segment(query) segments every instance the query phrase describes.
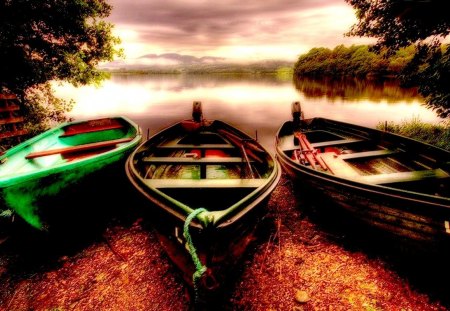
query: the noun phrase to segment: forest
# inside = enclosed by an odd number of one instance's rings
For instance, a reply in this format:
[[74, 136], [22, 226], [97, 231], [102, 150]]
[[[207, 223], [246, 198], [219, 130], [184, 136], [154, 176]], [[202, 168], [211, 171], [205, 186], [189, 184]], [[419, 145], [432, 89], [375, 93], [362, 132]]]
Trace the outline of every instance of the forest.
[[349, 47], [343, 45], [339, 45], [332, 49], [321, 47], [311, 49], [308, 53], [301, 55], [295, 64], [294, 69], [294, 73], [302, 76], [355, 76], [359, 77], [376, 76], [396, 76], [402, 72], [413, 58], [415, 54], [415, 47], [411, 45], [405, 48], [401, 48], [392, 55], [389, 55], [386, 50], [379, 53], [371, 52], [371, 47], [366, 45], [353, 45]]

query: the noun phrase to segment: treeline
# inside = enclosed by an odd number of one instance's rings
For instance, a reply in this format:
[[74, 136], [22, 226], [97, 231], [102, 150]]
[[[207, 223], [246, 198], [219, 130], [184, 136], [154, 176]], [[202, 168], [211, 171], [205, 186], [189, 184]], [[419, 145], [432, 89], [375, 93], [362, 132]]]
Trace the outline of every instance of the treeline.
[[394, 55], [387, 57], [385, 53], [377, 54], [369, 50], [369, 46], [365, 45], [354, 45], [347, 47], [343, 45], [338, 45], [334, 49], [324, 48], [313, 48], [307, 53], [300, 56], [294, 67], [294, 73], [298, 75], [309, 76], [356, 76], [360, 77], [373, 76], [386, 76], [399, 74], [411, 60], [415, 53], [415, 48], [412, 46], [398, 50]]

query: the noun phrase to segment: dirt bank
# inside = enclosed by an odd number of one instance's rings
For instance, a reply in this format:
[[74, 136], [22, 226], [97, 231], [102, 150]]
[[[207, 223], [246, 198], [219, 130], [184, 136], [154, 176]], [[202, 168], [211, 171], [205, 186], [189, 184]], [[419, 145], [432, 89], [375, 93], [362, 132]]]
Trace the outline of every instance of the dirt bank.
[[[404, 252], [388, 239], [323, 211], [328, 207], [319, 206], [315, 208], [302, 200], [302, 194], [294, 191], [290, 181], [284, 177], [269, 201], [268, 215], [263, 224], [264, 233], [254, 246], [221, 308], [230, 310], [446, 310], [448, 285], [436, 285], [441, 278], [448, 278], [444, 262], [432, 261], [428, 256], [412, 256], [414, 251]], [[149, 215], [129, 206], [126, 213], [120, 210], [94, 229], [79, 227], [85, 233], [55, 236], [36, 234], [21, 226], [14, 229], [8, 239], [0, 245], [0, 310], [189, 310], [184, 284], [158, 243], [148, 219]]]

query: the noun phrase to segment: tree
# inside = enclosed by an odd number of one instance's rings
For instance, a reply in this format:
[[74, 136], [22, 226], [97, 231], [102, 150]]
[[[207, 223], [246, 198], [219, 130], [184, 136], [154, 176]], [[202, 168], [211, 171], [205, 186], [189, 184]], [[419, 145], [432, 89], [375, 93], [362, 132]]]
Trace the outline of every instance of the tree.
[[59, 100], [55, 99], [48, 90], [48, 83], [55, 80], [67, 81], [75, 85], [81, 85], [100, 81], [104, 76], [95, 68], [101, 60], [112, 60], [115, 55], [121, 53], [113, 47], [120, 41], [112, 35], [112, 25], [102, 20], [110, 14], [112, 7], [104, 0], [44, 0], [40, 1], [26, 0], [1, 0], [0, 5], [0, 92], [8, 92], [15, 93], [26, 107], [27, 97], [37, 98], [31, 94], [37, 90], [41, 94], [47, 94], [46, 99], [50, 104], [45, 115], [56, 118], [61, 118], [61, 114], [55, 113], [54, 109], [65, 109]]
[[[399, 61], [401, 56], [407, 57], [408, 53], [405, 49], [401, 49], [400, 55], [387, 58], [382, 57], [386, 53], [376, 54], [370, 51], [368, 46], [361, 45], [346, 47], [342, 45], [338, 45], [332, 50], [325, 48], [313, 48], [307, 54], [300, 55], [294, 66], [294, 73], [298, 75], [309, 76], [332, 76], [336, 77], [347, 76], [359, 77], [372, 76], [376, 76], [380, 77], [395, 74], [389, 68], [399, 71], [405, 65]], [[390, 65], [395, 61], [397, 63], [396, 67]]]
[[377, 38], [377, 43], [374, 48], [378, 51], [385, 46], [391, 54], [402, 47], [406, 47], [414, 43], [416, 47], [415, 56], [408, 65], [406, 70], [401, 76], [404, 82], [418, 87], [419, 91], [425, 98], [427, 106], [435, 110], [442, 117], [450, 117], [450, 85], [448, 81], [450, 62], [450, 48], [446, 45], [442, 45], [443, 40], [450, 32], [450, 16], [447, 9], [447, 1], [443, 0], [345, 0], [355, 8], [358, 21], [347, 34], [353, 36], [365, 36]]

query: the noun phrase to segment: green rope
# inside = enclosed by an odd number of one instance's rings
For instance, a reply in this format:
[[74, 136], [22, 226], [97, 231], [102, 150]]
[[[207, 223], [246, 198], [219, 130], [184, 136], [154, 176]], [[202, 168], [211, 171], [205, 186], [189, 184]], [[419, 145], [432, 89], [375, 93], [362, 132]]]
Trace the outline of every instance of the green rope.
[[204, 208], [198, 208], [188, 215], [185, 221], [183, 234], [186, 239], [188, 246], [190, 255], [191, 255], [196, 270], [193, 275], [193, 283], [196, 303], [198, 299], [198, 289], [197, 285], [198, 281], [201, 277], [206, 271], [207, 267], [202, 264], [197, 254], [195, 246], [193, 244], [192, 238], [189, 232], [189, 225], [195, 217], [197, 217], [200, 213], [208, 211]]

